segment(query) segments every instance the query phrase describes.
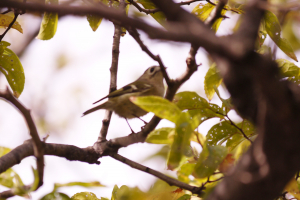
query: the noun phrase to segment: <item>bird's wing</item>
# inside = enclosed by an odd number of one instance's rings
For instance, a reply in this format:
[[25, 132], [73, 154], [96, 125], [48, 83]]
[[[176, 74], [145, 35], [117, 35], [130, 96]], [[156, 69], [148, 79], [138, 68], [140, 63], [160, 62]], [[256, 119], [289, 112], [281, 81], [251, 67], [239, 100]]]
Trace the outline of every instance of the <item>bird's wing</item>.
[[141, 82], [136, 82], [127, 85], [119, 89], [112, 92], [108, 95], [93, 103], [94, 104], [99, 102], [106, 98], [110, 98], [132, 93], [140, 92], [142, 93], [147, 91], [151, 89], [153, 86], [149, 84]]

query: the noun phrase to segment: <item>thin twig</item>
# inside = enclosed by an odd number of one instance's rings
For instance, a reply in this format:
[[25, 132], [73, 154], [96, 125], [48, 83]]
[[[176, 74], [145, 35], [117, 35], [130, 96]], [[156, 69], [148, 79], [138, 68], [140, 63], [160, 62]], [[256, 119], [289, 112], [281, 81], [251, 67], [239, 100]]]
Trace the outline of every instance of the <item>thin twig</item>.
[[8, 9], [2, 13], [0, 14], [6, 14], [12, 11], [11, 9]]
[[142, 50], [146, 53], [154, 60], [158, 62], [162, 71], [164, 77], [168, 86], [172, 85], [171, 84], [171, 81], [166, 71], [166, 68], [163, 63], [159, 55], [154, 55], [142, 41], [140, 38], [140, 36], [137, 30], [133, 28], [129, 28], [128, 30], [129, 34], [133, 37], [140, 46]]
[[113, 154], [109, 154], [109, 156], [131, 167], [147, 173], [152, 175], [164, 181], [170, 185], [172, 186], [176, 186], [186, 190], [190, 191], [194, 194], [196, 194], [200, 195], [201, 194], [203, 189], [201, 187], [197, 187], [189, 185], [180, 181], [165, 175], [159, 172], [148, 167], [142, 165], [129, 159], [122, 156], [116, 153], [111, 153]]
[[245, 139], [247, 139], [252, 145], [253, 142], [244, 132], [241, 128], [236, 125], [228, 116], [227, 114], [225, 115], [224, 115], [229, 121], [231, 125], [232, 125], [239, 130]]
[[[128, 0], [130, 4], [131, 4], [137, 8], [140, 12], [143, 12], [147, 14], [153, 14], [160, 11], [160, 9], [158, 8], [150, 9], [146, 9], [142, 7], [137, 3], [133, 0]], [[180, 1], [182, 2], [176, 4], [180, 5], [190, 5], [192, 3], [200, 1], [205, 1], [203, 0], [192, 0], [188, 1]]]
[[18, 14], [15, 12], [14, 18], [7, 28], [4, 33], [0, 35], [0, 43], [4, 37], [11, 28], [16, 21], [19, 15], [20, 14]]
[[212, 12], [212, 16], [210, 20], [209, 18], [208, 21], [206, 24], [210, 27], [212, 27], [216, 20], [222, 17], [223, 17], [221, 13], [227, 3], [227, 0], [220, 0], [218, 4], [217, 4], [215, 9], [214, 12], [213, 14]]
[[157, 8], [153, 9], [147, 9], [143, 8], [137, 3], [133, 0], [128, 0], [130, 4], [131, 4], [135, 7], [141, 12], [143, 12], [147, 14], [155, 14], [153, 13], [157, 12], [161, 10]]
[[[113, 38], [112, 53], [112, 61], [110, 71], [111, 76], [110, 78], [110, 82], [109, 93], [110, 93], [116, 90], [117, 86], [117, 74], [118, 70], [119, 52], [120, 54], [119, 48], [120, 44], [120, 40], [122, 33], [122, 29], [120, 25], [114, 24], [114, 29], [115, 29]], [[106, 138], [111, 118], [112, 115], [112, 111], [106, 110], [104, 118], [102, 121], [102, 126], [97, 142], [101, 142], [106, 141]], [[120, 0], [119, 7], [119, 9], [123, 10], [125, 16], [125, 9], [126, 3], [125, 5], [125, 0]]]

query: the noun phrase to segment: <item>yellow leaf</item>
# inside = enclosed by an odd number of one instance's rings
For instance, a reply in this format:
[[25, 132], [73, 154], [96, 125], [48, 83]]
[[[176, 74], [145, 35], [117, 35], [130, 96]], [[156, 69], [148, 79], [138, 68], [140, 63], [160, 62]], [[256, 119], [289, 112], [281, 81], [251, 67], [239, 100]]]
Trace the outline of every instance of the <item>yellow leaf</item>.
[[[13, 21], [14, 17], [9, 16], [5, 14], [0, 14], [0, 26], [7, 27], [9, 26], [12, 21]], [[12, 29], [13, 28], [17, 30], [21, 33], [23, 33], [23, 31], [21, 26], [17, 21], [12, 25]]]
[[285, 190], [295, 197], [298, 200], [300, 200], [300, 193], [297, 182], [294, 178], [286, 185]]

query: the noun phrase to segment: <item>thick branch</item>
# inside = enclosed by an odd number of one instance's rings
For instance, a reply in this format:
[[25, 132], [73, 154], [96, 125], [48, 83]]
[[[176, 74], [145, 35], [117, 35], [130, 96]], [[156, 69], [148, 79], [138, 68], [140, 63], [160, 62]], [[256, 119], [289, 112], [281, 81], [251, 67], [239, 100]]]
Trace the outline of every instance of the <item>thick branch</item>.
[[[44, 143], [44, 154], [47, 155], [52, 155], [65, 158], [68, 160], [73, 161], [77, 161], [86, 162], [92, 164], [100, 164], [99, 160], [98, 162], [99, 155], [95, 153], [92, 147], [82, 148], [77, 147], [72, 145], [56, 144], [48, 143]], [[20, 163], [24, 158], [34, 155], [33, 149], [33, 145], [31, 140], [30, 140], [28, 141], [27, 141], [23, 144], [17, 147], [5, 155], [1, 157], [0, 158], [0, 174], [4, 172], [8, 169], [15, 165]]]
[[137, 19], [130, 18], [124, 15], [118, 10], [102, 6], [95, 6], [91, 7], [83, 6], [79, 7], [62, 5], [49, 5], [33, 3], [26, 3], [26, 4], [19, 2], [4, 0], [0, 0], [0, 7], [7, 7], [20, 8], [31, 11], [39, 11], [56, 12], [60, 15], [65, 15], [69, 14], [74, 15], [84, 15], [89, 14], [98, 15], [108, 19], [120, 22], [122, 26], [129, 27], [135, 27], [145, 32], [152, 38], [176, 41], [187, 42], [200, 46], [204, 47], [207, 51], [212, 52], [238, 60], [241, 53], [234, 48], [231, 48], [230, 44], [225, 40], [221, 40], [213, 34], [213, 32], [206, 27], [203, 23], [194, 16], [180, 8], [179, 12], [184, 12], [183, 18], [186, 17], [185, 23], [172, 23], [172, 25], [168, 27], [168, 32], [164, 29], [151, 26]]

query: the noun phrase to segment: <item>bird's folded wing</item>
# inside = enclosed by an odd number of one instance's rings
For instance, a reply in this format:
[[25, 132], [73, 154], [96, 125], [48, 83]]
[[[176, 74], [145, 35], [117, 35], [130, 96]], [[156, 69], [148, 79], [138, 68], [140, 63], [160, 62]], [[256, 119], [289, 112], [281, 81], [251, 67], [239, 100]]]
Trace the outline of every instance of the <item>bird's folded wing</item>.
[[139, 92], [142, 93], [147, 91], [151, 89], [153, 86], [149, 84], [144, 83], [140, 83], [138, 84], [130, 84], [123, 87], [110, 93], [110, 94], [95, 102], [93, 104], [97, 103], [101, 101], [106, 98], [110, 98], [120, 96], [126, 94], [135, 93]]

